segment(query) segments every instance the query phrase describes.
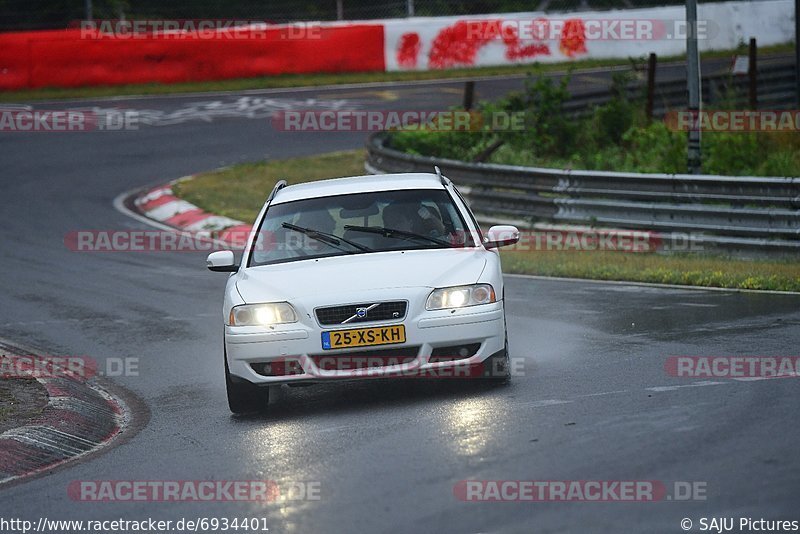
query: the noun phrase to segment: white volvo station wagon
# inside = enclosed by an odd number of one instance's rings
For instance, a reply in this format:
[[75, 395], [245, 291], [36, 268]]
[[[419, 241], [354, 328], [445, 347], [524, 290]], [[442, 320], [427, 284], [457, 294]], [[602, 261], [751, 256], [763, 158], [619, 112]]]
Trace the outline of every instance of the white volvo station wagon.
[[232, 273], [227, 281], [223, 305], [225, 373], [229, 407], [234, 414], [267, 410], [270, 386], [340, 380], [404, 377], [465, 377], [502, 381], [509, 379], [510, 371], [504, 305], [504, 288], [498, 247], [517, 242], [520, 232], [513, 226], [493, 226], [484, 237], [471, 211], [453, 184], [436, 169], [436, 174], [417, 173], [351, 177], [287, 186], [284, 180], [276, 185], [258, 216], [239, 265], [232, 251], [217, 251], [208, 256], [207, 265], [212, 271]]

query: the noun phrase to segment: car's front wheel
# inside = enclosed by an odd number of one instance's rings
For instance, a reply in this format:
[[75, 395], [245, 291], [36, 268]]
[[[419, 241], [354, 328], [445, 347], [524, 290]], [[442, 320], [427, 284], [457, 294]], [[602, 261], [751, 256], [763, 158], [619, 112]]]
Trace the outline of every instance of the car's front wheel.
[[500, 352], [493, 354], [483, 362], [483, 371], [482, 378], [492, 382], [502, 383], [510, 381], [511, 375], [511, 365], [509, 351], [507, 325], [505, 315], [505, 308], [503, 308], [504, 338], [504, 349]]
[[266, 412], [268, 408], [270, 387], [260, 387], [243, 380], [234, 380], [230, 373], [227, 360], [226, 351], [224, 355], [225, 378], [228, 403], [230, 411], [235, 414], [260, 413]]
[[482, 378], [494, 382], [502, 383], [510, 380], [511, 377], [509, 352], [507, 334], [506, 334], [504, 350], [492, 355], [483, 362], [483, 371]]

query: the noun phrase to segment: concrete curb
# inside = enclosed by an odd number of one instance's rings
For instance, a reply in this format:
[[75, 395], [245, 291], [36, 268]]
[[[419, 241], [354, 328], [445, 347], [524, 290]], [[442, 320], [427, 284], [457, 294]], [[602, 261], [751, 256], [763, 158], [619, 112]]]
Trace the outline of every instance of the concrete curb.
[[[35, 379], [47, 390], [48, 403], [41, 414], [25, 425], [0, 433], [0, 487], [20, 479], [48, 472], [66, 463], [88, 455], [109, 446], [128, 428], [132, 420], [131, 410], [126, 402], [107, 388], [95, 377], [77, 376], [71, 373], [53, 373], [49, 376], [39, 376], [34, 370], [35, 364], [28, 370], [17, 364], [14, 369], [20, 372], [14, 376], [20, 379]], [[0, 339], [0, 351], [4, 361], [28, 362], [43, 361], [45, 357], [38, 351], [29, 350]]]

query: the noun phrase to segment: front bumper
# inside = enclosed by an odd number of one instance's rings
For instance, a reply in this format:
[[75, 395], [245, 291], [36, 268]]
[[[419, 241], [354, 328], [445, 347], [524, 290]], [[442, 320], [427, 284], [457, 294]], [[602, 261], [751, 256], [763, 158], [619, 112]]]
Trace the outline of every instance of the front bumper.
[[[321, 328], [316, 325], [297, 323], [266, 328], [256, 327], [225, 327], [225, 343], [230, 373], [234, 377], [256, 384], [272, 384], [405, 376], [466, 376], [455, 370], [480, 363], [505, 348], [505, 326], [502, 302], [454, 310], [442, 310], [424, 313], [414, 318], [407, 318], [402, 322], [406, 331], [406, 343], [333, 350], [322, 350], [321, 333], [341, 328]], [[369, 358], [371, 353], [379, 353], [385, 349], [403, 349], [414, 356], [400, 364], [354, 369], [327, 369], [317, 365], [321, 355], [327, 358], [363, 356]], [[481, 345], [471, 356], [450, 361], [429, 362], [434, 349], [466, 344]], [[299, 374], [268, 376], [255, 371], [259, 364], [291, 361]], [[357, 327], [402, 324], [401, 323], [361, 324]]]

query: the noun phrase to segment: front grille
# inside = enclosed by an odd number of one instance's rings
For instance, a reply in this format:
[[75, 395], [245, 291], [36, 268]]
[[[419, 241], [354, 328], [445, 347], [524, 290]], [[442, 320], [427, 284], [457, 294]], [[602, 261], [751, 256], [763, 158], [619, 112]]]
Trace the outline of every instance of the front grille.
[[[396, 320], [402, 319], [406, 316], [407, 305], [407, 301], [388, 301], [377, 303], [373, 302], [316, 308], [315, 312], [318, 322], [322, 325], [354, 324], [379, 321]], [[364, 317], [357, 317], [357, 308], [370, 308]]]
[[419, 351], [419, 346], [413, 346], [389, 349], [367, 350], [352, 352], [329, 354], [315, 354], [309, 356], [319, 369], [327, 371], [339, 371], [386, 367], [398, 365], [409, 364], [416, 359]]

